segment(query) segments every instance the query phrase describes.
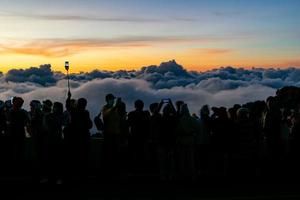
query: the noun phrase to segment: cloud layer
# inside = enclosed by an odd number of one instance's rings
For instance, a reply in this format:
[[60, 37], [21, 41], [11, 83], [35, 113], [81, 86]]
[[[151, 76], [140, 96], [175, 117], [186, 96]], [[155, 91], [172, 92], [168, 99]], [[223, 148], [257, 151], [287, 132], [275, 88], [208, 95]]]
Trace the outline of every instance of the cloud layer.
[[[267, 69], [257, 68], [249, 69], [226, 67], [203, 72], [198, 72], [188, 71], [174, 61], [160, 63], [159, 67], [155, 65], [144, 67], [136, 71], [103, 71], [95, 70], [87, 73], [71, 74], [70, 77], [71, 81], [72, 93], [75, 98], [84, 97], [88, 99], [88, 105], [92, 116], [96, 115], [104, 104], [104, 98], [106, 93], [112, 93], [122, 98], [127, 102], [128, 110], [133, 109], [133, 103], [136, 99], [140, 99], [144, 100], [147, 107], [150, 103], [158, 101], [163, 98], [172, 98], [174, 101], [179, 100], [183, 100], [188, 103], [193, 113], [197, 112], [202, 105], [207, 104], [219, 106], [230, 106], [236, 103], [242, 104], [251, 101], [262, 100], [271, 95], [275, 95], [277, 89], [287, 85], [300, 86], [300, 69], [295, 68], [279, 69]], [[50, 65], [46, 64], [39, 67], [33, 67], [26, 69], [13, 69], [4, 74], [0, 73], [0, 99], [5, 100], [17, 95], [23, 97], [27, 107], [31, 99], [38, 99], [43, 100], [48, 98], [57, 101], [65, 101], [67, 90], [67, 82], [65, 74], [58, 72], [53, 72]]]

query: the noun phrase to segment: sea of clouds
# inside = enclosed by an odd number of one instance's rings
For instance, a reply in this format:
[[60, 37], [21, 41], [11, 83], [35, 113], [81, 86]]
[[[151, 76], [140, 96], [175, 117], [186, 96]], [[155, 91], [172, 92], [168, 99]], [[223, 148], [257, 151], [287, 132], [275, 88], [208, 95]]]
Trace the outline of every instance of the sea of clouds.
[[[151, 102], [157, 102], [164, 98], [170, 98], [174, 101], [178, 100], [182, 100], [188, 103], [191, 111], [197, 113], [202, 105], [207, 104], [214, 106], [231, 106], [237, 103], [242, 104], [251, 101], [262, 100], [271, 95], [275, 95], [277, 89], [287, 85], [300, 86], [300, 69], [295, 68], [279, 69], [267, 68], [269, 69], [257, 68], [247, 69], [241, 68], [225, 67], [204, 72], [188, 71], [173, 60], [161, 63], [158, 67], [154, 65], [143, 67], [139, 70], [131, 71], [119, 70], [121, 71], [104, 71], [96, 70], [84, 73], [70, 74], [70, 80], [72, 94], [74, 98], [85, 97], [88, 101], [88, 107], [92, 116], [96, 115], [104, 104], [104, 98], [107, 93], [112, 93], [117, 96], [122, 98], [127, 104], [127, 110], [130, 111], [133, 107], [133, 102], [137, 99], [142, 99], [147, 107]], [[0, 99], [5, 100], [15, 96], [22, 96], [25, 100], [25, 108], [27, 108], [30, 101], [34, 99], [44, 100], [47, 99], [64, 102], [66, 98], [67, 90], [67, 84], [66, 75], [60, 72], [55, 72], [51, 70], [51, 65], [47, 64], [37, 67], [33, 67], [26, 69], [13, 69], [4, 74], [0, 72]]]

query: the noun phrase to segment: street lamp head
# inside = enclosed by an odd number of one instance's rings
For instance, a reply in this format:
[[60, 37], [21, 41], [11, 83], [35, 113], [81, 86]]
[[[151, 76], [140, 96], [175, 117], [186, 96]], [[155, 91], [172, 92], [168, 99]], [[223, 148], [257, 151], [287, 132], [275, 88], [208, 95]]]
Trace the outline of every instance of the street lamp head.
[[65, 68], [68, 72], [69, 68], [69, 62], [67, 61], [65, 61]]

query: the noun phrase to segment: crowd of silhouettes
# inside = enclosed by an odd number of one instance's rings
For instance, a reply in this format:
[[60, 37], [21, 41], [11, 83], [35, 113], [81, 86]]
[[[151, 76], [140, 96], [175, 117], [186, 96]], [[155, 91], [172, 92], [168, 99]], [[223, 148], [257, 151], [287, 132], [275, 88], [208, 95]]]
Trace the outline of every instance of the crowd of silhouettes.
[[[106, 103], [95, 118], [91, 119], [89, 112], [86, 108], [88, 103], [85, 98], [73, 99], [70, 92], [64, 106], [59, 102], [32, 100], [30, 104], [30, 111], [22, 109], [24, 101], [21, 97], [15, 97], [4, 102], [0, 100], [0, 155], [3, 162], [1, 166], [2, 170], [10, 170], [17, 173], [26, 167], [25, 157], [27, 137], [31, 139], [36, 158], [34, 168], [36, 172], [34, 176], [41, 182], [53, 181], [58, 183], [76, 176], [82, 178], [89, 176], [89, 161], [91, 130], [94, 124], [99, 132], [103, 134], [103, 152], [101, 160], [101, 174], [106, 178], [119, 178], [139, 176], [156, 177], [160, 180], [194, 180], [202, 177], [221, 176], [251, 177], [281, 175], [299, 175], [300, 137], [300, 95], [293, 95], [298, 88], [283, 88], [273, 97], [269, 97], [264, 101], [249, 102], [243, 105], [236, 104], [231, 108], [202, 106], [198, 113], [191, 114], [187, 103], [183, 101], [176, 101], [174, 105], [171, 99], [166, 99], [150, 104], [149, 109], [145, 108], [143, 100], [139, 99], [134, 102], [134, 110], [127, 113], [125, 102], [111, 94], [105, 96]], [[292, 98], [286, 102], [287, 96]]]

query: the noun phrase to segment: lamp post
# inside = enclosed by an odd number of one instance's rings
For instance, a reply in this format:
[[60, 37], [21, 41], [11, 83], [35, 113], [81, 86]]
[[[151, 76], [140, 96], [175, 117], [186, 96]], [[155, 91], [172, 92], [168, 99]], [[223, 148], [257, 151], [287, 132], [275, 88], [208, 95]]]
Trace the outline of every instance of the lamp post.
[[67, 72], [67, 76], [68, 86], [68, 95], [72, 94], [70, 92], [70, 88], [69, 75], [69, 62], [67, 61], [65, 61], [65, 68]]

